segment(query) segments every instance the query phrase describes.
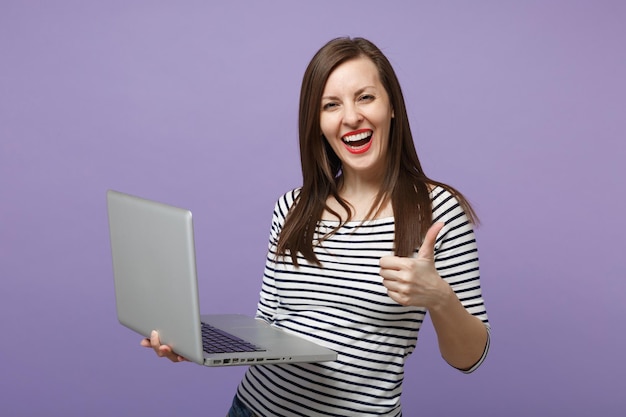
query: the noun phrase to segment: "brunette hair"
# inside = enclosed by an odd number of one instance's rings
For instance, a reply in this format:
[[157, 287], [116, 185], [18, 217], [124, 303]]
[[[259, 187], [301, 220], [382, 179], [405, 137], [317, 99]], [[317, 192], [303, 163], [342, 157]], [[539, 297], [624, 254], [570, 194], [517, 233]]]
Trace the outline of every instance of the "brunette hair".
[[335, 68], [347, 61], [363, 57], [370, 59], [377, 67], [380, 80], [388, 95], [394, 114], [391, 124], [386, 170], [381, 189], [367, 217], [375, 215], [375, 210], [387, 201], [391, 201], [395, 222], [394, 253], [399, 256], [411, 256], [421, 244], [426, 233], [432, 222], [432, 205], [430, 197], [430, 188], [436, 185], [443, 187], [455, 196], [473, 223], [477, 223], [477, 218], [468, 201], [455, 188], [428, 178], [423, 171], [415, 148], [400, 84], [390, 63], [383, 53], [371, 42], [362, 38], [336, 38], [324, 45], [313, 57], [304, 74], [301, 88], [299, 110], [299, 141], [303, 183], [296, 201], [287, 216], [277, 244], [277, 256], [284, 256], [289, 252], [294, 265], [298, 265], [297, 256], [299, 252], [309, 262], [321, 265], [313, 250], [313, 237], [316, 226], [325, 209], [342, 220], [338, 214], [327, 206], [326, 201], [330, 196], [334, 197], [349, 215], [349, 221], [352, 212], [348, 203], [339, 196], [338, 186], [341, 175], [341, 162], [324, 137], [320, 127], [321, 99], [328, 78]]

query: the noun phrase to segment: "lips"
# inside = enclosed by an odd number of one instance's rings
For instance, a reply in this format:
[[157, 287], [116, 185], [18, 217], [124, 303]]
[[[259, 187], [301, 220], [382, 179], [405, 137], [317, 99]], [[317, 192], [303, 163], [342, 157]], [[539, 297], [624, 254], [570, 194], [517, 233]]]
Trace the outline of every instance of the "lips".
[[360, 154], [365, 152], [371, 148], [373, 131], [370, 129], [361, 129], [356, 131], [350, 132], [342, 137], [342, 141], [344, 145], [348, 151], [354, 154]]

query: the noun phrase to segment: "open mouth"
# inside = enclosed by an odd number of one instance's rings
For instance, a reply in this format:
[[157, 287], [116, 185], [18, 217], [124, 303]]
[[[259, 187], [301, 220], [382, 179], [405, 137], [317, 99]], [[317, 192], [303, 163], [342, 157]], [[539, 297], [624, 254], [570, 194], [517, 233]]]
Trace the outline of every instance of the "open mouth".
[[368, 150], [371, 145], [371, 140], [373, 135], [373, 131], [369, 129], [364, 129], [358, 131], [352, 132], [342, 137], [342, 140], [348, 150], [353, 153], [362, 153]]

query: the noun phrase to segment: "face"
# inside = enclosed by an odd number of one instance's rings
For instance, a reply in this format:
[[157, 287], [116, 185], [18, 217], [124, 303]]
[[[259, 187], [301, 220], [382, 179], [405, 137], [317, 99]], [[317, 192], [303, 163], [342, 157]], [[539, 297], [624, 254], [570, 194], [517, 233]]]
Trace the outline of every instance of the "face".
[[351, 176], [382, 177], [385, 167], [385, 156], [387, 152], [391, 121], [393, 114], [388, 95], [380, 80], [376, 66], [370, 59], [363, 57], [345, 62], [336, 68], [329, 76], [322, 95], [320, 123], [322, 132], [332, 148], [342, 162], [342, 169], [346, 179]]

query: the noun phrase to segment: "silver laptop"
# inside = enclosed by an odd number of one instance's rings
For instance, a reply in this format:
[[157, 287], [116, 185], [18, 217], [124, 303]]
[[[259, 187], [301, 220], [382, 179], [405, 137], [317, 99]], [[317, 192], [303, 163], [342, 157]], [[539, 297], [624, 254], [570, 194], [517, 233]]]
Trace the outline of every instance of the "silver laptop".
[[107, 200], [117, 313], [120, 323], [147, 338], [152, 330], [158, 330], [161, 342], [171, 346], [175, 352], [194, 362], [208, 366], [252, 365], [273, 363], [334, 361], [337, 357], [336, 352], [272, 326], [261, 320], [238, 314], [214, 315], [200, 315], [192, 216], [190, 211], [115, 191], [108, 190]]

